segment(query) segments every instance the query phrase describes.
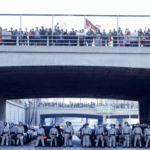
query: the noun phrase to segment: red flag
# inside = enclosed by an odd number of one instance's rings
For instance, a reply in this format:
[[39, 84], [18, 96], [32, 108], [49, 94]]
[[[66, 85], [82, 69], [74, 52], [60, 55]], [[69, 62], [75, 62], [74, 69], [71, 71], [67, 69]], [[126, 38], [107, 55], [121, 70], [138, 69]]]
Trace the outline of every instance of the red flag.
[[15, 99], [15, 100], [17, 103], [19, 99]]
[[95, 33], [96, 31], [98, 28], [91, 23], [87, 18], [85, 24], [85, 29], [89, 29], [90, 27]]

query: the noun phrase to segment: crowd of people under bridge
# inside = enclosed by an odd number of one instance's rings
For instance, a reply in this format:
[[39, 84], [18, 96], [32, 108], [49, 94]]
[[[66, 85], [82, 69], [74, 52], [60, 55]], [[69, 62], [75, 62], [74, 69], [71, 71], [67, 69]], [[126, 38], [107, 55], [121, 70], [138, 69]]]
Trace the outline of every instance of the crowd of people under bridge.
[[[54, 29], [53, 31], [52, 28], [44, 28], [44, 26], [42, 26], [40, 30], [37, 26], [35, 30], [33, 28], [28, 31], [27, 27], [24, 31], [12, 28], [9, 30], [5, 28], [3, 30], [1, 26], [0, 28], [0, 45], [16, 45], [17, 41], [17, 35], [19, 40], [19, 45], [31, 45], [29, 46], [36, 45], [46, 45], [53, 46], [51, 45], [60, 46], [78, 46], [76, 45], [83, 46], [109, 46], [109, 44], [112, 46], [121, 46], [119, 47], [127, 46], [138, 47], [136, 46], [150, 47], [150, 37], [150, 30], [149, 28], [142, 31], [142, 29], [136, 30], [133, 31], [135, 32], [131, 32], [127, 27], [124, 33], [123, 32], [119, 26], [118, 31], [114, 29], [106, 33], [105, 29], [102, 30], [102, 33], [98, 28], [95, 32], [91, 29], [88, 30], [88, 32], [84, 33], [85, 31], [86, 30], [82, 29], [78, 31], [73, 28], [72, 29], [71, 31], [65, 30], [59, 28], [58, 24], [57, 24]], [[10, 36], [4, 34], [10, 32]], [[8, 39], [5, 37], [9, 37]], [[47, 37], [49, 37], [48, 41]], [[78, 39], [79, 36], [79, 41]]]

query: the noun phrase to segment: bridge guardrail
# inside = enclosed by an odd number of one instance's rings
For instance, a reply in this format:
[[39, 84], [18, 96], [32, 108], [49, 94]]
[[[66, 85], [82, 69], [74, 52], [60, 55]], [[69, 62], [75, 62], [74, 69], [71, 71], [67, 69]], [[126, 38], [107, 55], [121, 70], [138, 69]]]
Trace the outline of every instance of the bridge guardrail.
[[[110, 38], [110, 35], [109, 37], [97, 35], [95, 36], [87, 36], [81, 35], [83, 36], [63, 35], [40, 35], [41, 37], [40, 39], [35, 37], [34, 35], [2, 35], [2, 37], [0, 40], [0, 45], [3, 46], [45, 46], [95, 46], [114, 47], [122, 47], [126, 46], [131, 47], [150, 47], [150, 36], [137, 36], [139, 37], [132, 36], [114, 36]], [[119, 39], [122, 38], [123, 37], [123, 39]]]

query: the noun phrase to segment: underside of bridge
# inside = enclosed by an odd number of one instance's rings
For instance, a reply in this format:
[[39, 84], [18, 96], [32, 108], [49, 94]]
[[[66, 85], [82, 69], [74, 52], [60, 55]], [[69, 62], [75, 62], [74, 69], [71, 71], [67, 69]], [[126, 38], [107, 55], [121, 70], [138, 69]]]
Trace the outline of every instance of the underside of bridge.
[[71, 66], [39, 66], [35, 67], [0, 67], [0, 91], [1, 97], [6, 99], [25, 98], [40, 98], [61, 97], [96, 98], [108, 98], [130, 100], [136, 100], [138, 101], [149, 98], [150, 80], [150, 70], [148, 69], [127, 68], [111, 67], [91, 67], [77, 66], [79, 67]]
[[[96, 67], [74, 66], [39, 66], [29, 67], [26, 66], [22, 67], [0, 67], [0, 94], [1, 98], [5, 99], [28, 98], [48, 98], [55, 97], [90, 98], [107, 98], [129, 100], [135, 100], [144, 103], [142, 107], [147, 103], [149, 103], [150, 79], [150, 70], [148, 69], [129, 68], [111, 67]], [[143, 110], [147, 112], [147, 109]]]

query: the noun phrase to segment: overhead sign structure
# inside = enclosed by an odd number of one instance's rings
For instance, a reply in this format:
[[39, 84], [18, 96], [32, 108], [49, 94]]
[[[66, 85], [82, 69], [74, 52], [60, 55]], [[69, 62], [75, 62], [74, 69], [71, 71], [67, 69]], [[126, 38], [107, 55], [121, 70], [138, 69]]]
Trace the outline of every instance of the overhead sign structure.
[[114, 108], [111, 106], [96, 106], [95, 109], [96, 113], [114, 113]]

